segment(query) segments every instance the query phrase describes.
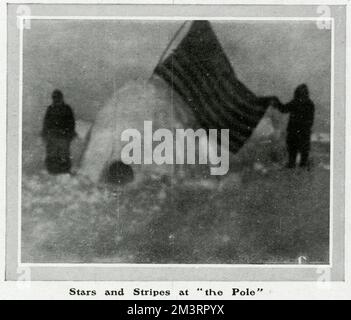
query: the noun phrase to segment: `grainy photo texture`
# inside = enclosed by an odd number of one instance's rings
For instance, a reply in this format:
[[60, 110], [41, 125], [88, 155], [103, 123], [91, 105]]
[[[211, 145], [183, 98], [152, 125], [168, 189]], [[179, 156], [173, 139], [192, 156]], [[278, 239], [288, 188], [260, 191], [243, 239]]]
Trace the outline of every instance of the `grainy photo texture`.
[[30, 27], [23, 30], [22, 208], [21, 261], [27, 263], [240, 264], [329, 264], [330, 206], [331, 30], [315, 21], [302, 20], [147, 20], [39, 19], [30, 21]]

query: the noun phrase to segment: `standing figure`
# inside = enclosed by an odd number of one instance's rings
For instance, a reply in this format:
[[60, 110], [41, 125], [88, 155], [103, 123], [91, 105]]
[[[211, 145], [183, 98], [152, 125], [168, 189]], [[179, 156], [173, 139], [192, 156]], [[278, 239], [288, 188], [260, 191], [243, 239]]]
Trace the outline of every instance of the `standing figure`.
[[286, 142], [289, 159], [286, 168], [294, 168], [296, 164], [296, 160], [298, 153], [301, 156], [300, 167], [305, 167], [309, 165], [309, 157], [311, 134], [314, 118], [314, 113], [315, 109], [314, 104], [309, 97], [309, 91], [306, 84], [302, 84], [296, 88], [293, 100], [284, 105], [276, 98], [273, 105], [279, 110], [284, 113], [289, 113], [289, 120], [287, 130], [287, 135]]
[[54, 90], [52, 94], [52, 104], [47, 109], [43, 125], [42, 136], [46, 144], [46, 155], [45, 164], [48, 172], [54, 174], [69, 173], [71, 168], [70, 145], [76, 135], [75, 130], [75, 121], [73, 111], [69, 105], [65, 104], [63, 95], [60, 90]]

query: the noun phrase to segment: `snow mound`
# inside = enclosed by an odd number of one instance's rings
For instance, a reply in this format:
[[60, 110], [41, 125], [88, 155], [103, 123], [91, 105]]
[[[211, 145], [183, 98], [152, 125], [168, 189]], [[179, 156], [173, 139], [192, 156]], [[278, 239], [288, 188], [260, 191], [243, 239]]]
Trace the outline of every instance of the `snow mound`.
[[311, 137], [311, 141], [314, 142], [326, 143], [330, 143], [330, 134], [328, 133], [313, 133]]
[[75, 125], [75, 129], [77, 134], [79, 138], [83, 140], [86, 139], [87, 136], [90, 129], [92, 125], [92, 122], [87, 121], [79, 119], [77, 119]]

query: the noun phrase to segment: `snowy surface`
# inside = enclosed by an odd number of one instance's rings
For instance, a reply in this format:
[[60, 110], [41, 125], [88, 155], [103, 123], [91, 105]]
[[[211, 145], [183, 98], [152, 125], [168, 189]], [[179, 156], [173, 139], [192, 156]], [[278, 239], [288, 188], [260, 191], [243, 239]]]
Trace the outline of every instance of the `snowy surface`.
[[300, 255], [306, 256], [309, 263], [328, 263], [329, 211], [329, 171], [326, 167], [329, 163], [327, 150], [314, 148], [313, 158], [314, 164], [312, 171], [282, 169], [283, 159], [273, 164], [267, 144], [245, 149], [241, 154], [242, 162], [232, 164], [232, 172], [221, 180], [196, 177], [166, 179], [161, 176], [153, 175], [139, 184], [122, 187], [93, 184], [79, 176], [49, 176], [39, 162], [36, 169], [23, 173], [22, 210], [23, 217], [22, 234], [23, 262], [110, 262], [155, 263], [295, 263]]

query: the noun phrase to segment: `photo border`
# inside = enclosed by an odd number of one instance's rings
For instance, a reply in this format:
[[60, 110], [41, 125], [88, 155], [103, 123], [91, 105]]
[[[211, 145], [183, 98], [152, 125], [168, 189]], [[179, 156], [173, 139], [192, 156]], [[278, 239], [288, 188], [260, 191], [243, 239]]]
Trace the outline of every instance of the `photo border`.
[[[330, 148], [331, 152], [330, 191], [330, 249], [330, 265], [296, 265], [288, 264], [280, 265], [276, 264], [250, 265], [196, 264], [178, 264], [174, 265], [170, 264], [163, 265], [157, 264], [108, 264], [104, 263], [94, 264], [69, 264], [65, 263], [55, 264], [52, 263], [44, 264], [37, 263], [33, 264], [21, 263], [18, 259], [17, 264], [17, 268], [24, 269], [28, 268], [31, 269], [32, 280], [55, 280], [61, 278], [57, 276], [58, 272], [51, 272], [56, 267], [63, 268], [61, 273], [66, 273], [69, 268], [71, 275], [79, 273], [72, 269], [84, 267], [93, 268], [92, 272], [88, 272], [88, 274], [96, 273], [95, 268], [117, 267], [119, 270], [127, 268], [131, 269], [133, 274], [142, 268], [149, 268], [150, 272], [141, 271], [142, 277], [134, 280], [157, 280], [161, 281], [174, 280], [223, 280], [227, 281], [240, 280], [248, 280], [252, 281], [257, 280], [277, 280], [277, 281], [290, 280], [291, 275], [294, 280], [312, 280], [316, 281], [320, 278], [320, 274], [331, 273], [330, 280], [336, 281], [343, 279], [343, 276], [337, 275], [332, 271], [334, 264], [333, 246], [334, 238], [333, 226], [334, 222], [333, 215], [333, 188], [334, 142], [333, 134], [334, 130], [334, 64], [335, 60], [334, 51], [335, 38], [334, 17], [331, 17], [332, 25], [332, 33], [331, 40], [333, 44], [332, 49], [331, 58], [333, 62], [331, 65], [332, 70], [331, 75], [331, 144]], [[212, 277], [206, 275], [203, 277], [194, 276], [196, 278], [184, 276], [187, 270], [183, 270], [181, 273], [172, 271], [175, 268], [191, 268], [195, 269], [196, 274], [200, 273], [200, 269], [207, 268], [212, 269], [247, 269], [248, 273], [254, 269], [258, 269], [258, 273], [263, 272], [263, 279], [258, 275], [251, 278], [241, 277], [236, 277], [232, 278], [227, 276], [225, 278], [216, 276]], [[268, 17], [261, 19], [257, 17], [231, 17], [226, 16], [222, 17], [199, 16], [198, 19], [219, 20], [306, 20], [310, 19], [314, 21], [322, 20], [326, 22], [326, 18], [310, 17], [279, 17]], [[194, 20], [194, 16], [169, 17], [161, 16], [144, 17], [139, 16], [129, 17], [122, 16], [124, 20], [189, 20]], [[152, 269], [165, 267], [171, 271], [170, 275], [168, 271], [166, 276], [156, 277], [151, 276], [155, 273]], [[20, 18], [20, 26], [27, 19], [45, 19], [45, 16], [25, 16]], [[275, 270], [282, 274], [281, 278], [270, 275], [267, 276], [267, 268]], [[7, 280], [13, 280], [17, 279], [12, 272], [7, 272]], [[303, 272], [298, 272], [302, 277], [292, 275], [292, 270], [296, 268]], [[49, 271], [49, 275], [45, 276], [41, 279], [39, 275], [46, 269]], [[20, 127], [19, 132], [18, 142], [22, 143], [22, 131]], [[19, 48], [22, 53], [20, 56], [22, 59], [23, 49], [23, 42], [20, 42]], [[22, 107], [22, 94], [19, 94], [19, 106]], [[19, 82], [23, 83], [22, 72], [19, 72]], [[118, 280], [132, 280], [127, 277], [118, 277]], [[90, 277], [82, 279], [81, 275], [75, 280], [90, 280]], [[20, 39], [23, 39], [23, 28], [20, 28]], [[18, 183], [18, 190], [20, 196], [21, 191], [21, 183]], [[21, 250], [19, 240], [17, 249], [19, 254]], [[20, 58], [19, 67], [20, 71], [23, 66]], [[19, 216], [21, 205], [19, 200], [18, 205]], [[21, 168], [20, 156], [19, 158], [18, 168]], [[116, 278], [107, 277], [108, 280], [116, 280]], [[63, 276], [63, 280], [73, 280]], [[87, 17], [80, 16], [79, 19], [87, 19]], [[18, 176], [21, 176], [21, 170], [18, 170]], [[19, 229], [21, 225], [19, 217], [18, 224]], [[175, 278], [171, 277], [173, 273], [177, 274]], [[20, 108], [19, 116], [21, 117], [22, 113]], [[124, 270], [122, 274], [129, 273]], [[61, 18], [67, 20], [67, 16]], [[108, 19], [113, 18], [109, 15]], [[114, 6], [120, 6], [119, 3]], [[113, 17], [119, 19], [122, 17]], [[21, 153], [21, 147], [18, 152]], [[209, 273], [206, 269], [205, 273]]]

